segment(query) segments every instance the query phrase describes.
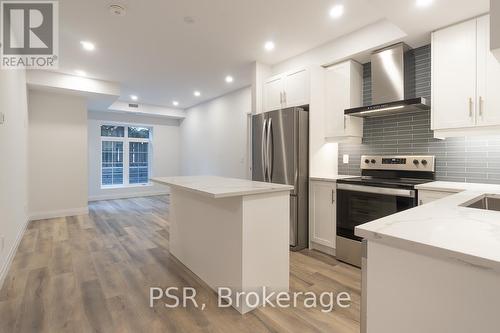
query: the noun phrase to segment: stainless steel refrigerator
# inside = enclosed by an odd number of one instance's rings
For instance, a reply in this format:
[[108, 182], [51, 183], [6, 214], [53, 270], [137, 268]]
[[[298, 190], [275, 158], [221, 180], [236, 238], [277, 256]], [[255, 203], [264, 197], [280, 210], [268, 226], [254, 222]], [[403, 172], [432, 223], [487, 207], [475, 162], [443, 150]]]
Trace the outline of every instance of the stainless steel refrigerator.
[[252, 139], [253, 143], [252, 154], [252, 180], [292, 185], [295, 189], [291, 192], [290, 201], [290, 244], [291, 250], [296, 251], [306, 248], [308, 243], [308, 141], [309, 135], [308, 112], [301, 108], [290, 108], [264, 113], [252, 116]]

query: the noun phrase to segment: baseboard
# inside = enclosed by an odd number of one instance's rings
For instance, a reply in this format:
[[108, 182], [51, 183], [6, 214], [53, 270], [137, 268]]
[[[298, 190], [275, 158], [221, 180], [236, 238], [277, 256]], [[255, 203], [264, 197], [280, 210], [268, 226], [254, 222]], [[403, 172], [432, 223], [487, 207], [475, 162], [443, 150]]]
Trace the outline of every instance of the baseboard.
[[164, 190], [165, 191], [158, 191], [150, 192], [152, 191], [144, 192], [129, 193], [117, 194], [102, 195], [94, 196], [90, 196], [88, 200], [90, 202], [94, 201], [109, 200], [123, 199], [130, 198], [143, 197], [154, 196], [165, 195], [169, 194], [169, 192]]
[[334, 256], [336, 255], [336, 252], [334, 248], [331, 248], [327, 246], [310, 241], [309, 248], [312, 249], [322, 252], [329, 255]]
[[55, 218], [64, 217], [70, 216], [85, 215], [89, 213], [89, 211], [88, 207], [84, 207], [80, 208], [68, 209], [63, 210], [59, 210], [44, 212], [39, 212], [30, 214], [30, 216], [29, 220], [31, 221], [38, 220]]
[[21, 227], [15, 240], [14, 245], [11, 249], [3, 266], [0, 270], [0, 291], [2, 288], [6, 277], [8, 272], [16, 253], [20, 243], [25, 233], [29, 220], [26, 220], [24, 223]]

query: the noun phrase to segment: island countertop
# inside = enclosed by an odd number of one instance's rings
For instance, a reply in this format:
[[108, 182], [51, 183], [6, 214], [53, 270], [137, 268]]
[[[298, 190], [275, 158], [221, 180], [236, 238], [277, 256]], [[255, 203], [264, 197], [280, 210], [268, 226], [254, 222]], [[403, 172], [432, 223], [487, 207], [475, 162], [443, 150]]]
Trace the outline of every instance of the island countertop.
[[356, 227], [355, 234], [368, 240], [377, 241], [412, 251], [416, 251], [433, 256], [439, 256], [471, 265], [500, 272], [500, 212], [466, 207], [460, 205], [486, 194], [500, 194], [500, 186], [486, 186], [482, 189], [466, 190], [432, 202], [373, 221]]
[[267, 193], [287, 191], [293, 190], [294, 186], [271, 183], [253, 181], [244, 179], [230, 178], [215, 176], [180, 176], [176, 177], [156, 177], [151, 179], [153, 182], [185, 189], [186, 190], [206, 195], [213, 198], [223, 198]]

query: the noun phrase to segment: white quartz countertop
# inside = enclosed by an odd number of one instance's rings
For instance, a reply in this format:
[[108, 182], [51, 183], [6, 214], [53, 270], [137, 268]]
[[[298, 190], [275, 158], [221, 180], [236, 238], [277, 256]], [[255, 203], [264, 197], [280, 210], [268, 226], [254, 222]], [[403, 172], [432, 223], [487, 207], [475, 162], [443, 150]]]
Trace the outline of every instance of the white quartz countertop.
[[158, 177], [150, 179], [154, 182], [162, 184], [181, 188], [209, 196], [215, 198], [221, 198], [238, 196], [242, 196], [274, 192], [289, 191], [293, 189], [294, 186], [271, 183], [259, 182], [243, 179], [229, 178], [214, 176], [181, 176], [177, 177]]
[[319, 181], [335, 181], [341, 179], [355, 178], [359, 176], [343, 175], [327, 175], [325, 176], [310, 176], [309, 178], [310, 180]]
[[421, 190], [427, 190], [449, 192], [459, 192], [467, 190], [484, 191], [500, 189], [500, 185], [488, 184], [473, 183], [455, 182], [439, 181], [431, 182], [415, 186], [416, 189]]
[[355, 235], [369, 240], [373, 240], [434, 256], [439, 256], [465, 264], [486, 269], [492, 269], [500, 273], [500, 212], [464, 207], [460, 205], [487, 194], [500, 194], [500, 186], [476, 184], [477, 186], [432, 202], [358, 226], [355, 231]]

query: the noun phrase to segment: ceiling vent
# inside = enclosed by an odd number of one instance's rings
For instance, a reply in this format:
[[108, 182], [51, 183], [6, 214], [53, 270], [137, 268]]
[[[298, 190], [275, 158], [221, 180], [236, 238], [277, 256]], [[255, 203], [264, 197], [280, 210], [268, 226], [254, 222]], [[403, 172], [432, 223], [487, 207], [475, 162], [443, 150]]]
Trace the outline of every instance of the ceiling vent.
[[123, 16], [126, 14], [126, 10], [124, 5], [116, 4], [111, 4], [109, 7], [109, 9], [110, 13], [114, 16]]
[[139, 108], [139, 105], [136, 103], [131, 103], [127, 105], [131, 108]]

